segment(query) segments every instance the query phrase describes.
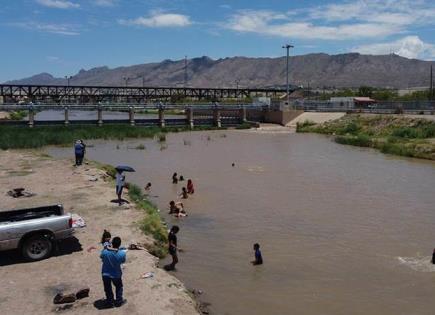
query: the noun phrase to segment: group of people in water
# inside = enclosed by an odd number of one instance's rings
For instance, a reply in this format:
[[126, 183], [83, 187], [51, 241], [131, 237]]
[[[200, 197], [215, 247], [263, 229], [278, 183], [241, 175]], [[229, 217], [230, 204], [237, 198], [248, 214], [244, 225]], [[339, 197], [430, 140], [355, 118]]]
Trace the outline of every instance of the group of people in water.
[[[104, 230], [101, 241], [102, 249], [100, 256], [102, 263], [102, 278], [106, 297], [104, 308], [120, 307], [128, 301], [123, 298], [122, 265], [126, 260], [126, 248], [121, 247], [121, 237], [116, 237], [112, 238], [109, 231]], [[178, 247], [177, 234], [180, 230], [179, 226], [175, 225], [169, 230], [168, 237], [168, 252], [171, 256], [172, 262], [164, 266], [164, 269], [168, 271], [175, 270], [175, 267], [178, 262], [178, 251], [182, 250]], [[119, 205], [123, 202], [122, 195], [123, 189], [126, 185], [125, 176], [122, 171], [118, 170], [115, 176], [115, 187]], [[173, 215], [178, 218], [187, 216], [183, 202], [171, 200], [169, 204], [169, 214]], [[74, 145], [75, 158], [76, 166], [82, 165], [86, 146], [82, 140], [77, 140]], [[181, 192], [178, 196], [184, 199], [188, 199], [189, 195], [193, 195], [195, 191], [193, 181], [188, 178], [186, 186], [183, 186]], [[253, 246], [255, 260], [250, 262], [254, 265], [259, 265], [263, 264], [263, 260], [259, 244], [255, 243]], [[172, 183], [177, 184], [184, 181], [184, 176], [174, 173], [172, 177]], [[146, 193], [151, 190], [152, 185], [149, 181], [144, 188]], [[115, 295], [113, 294], [112, 285], [115, 287]], [[233, 162], [232, 167], [236, 166]]]
[[[169, 214], [171, 214], [175, 216], [176, 217], [183, 217], [187, 216], [186, 209], [185, 211], [184, 205], [181, 201], [177, 201], [171, 200], [169, 204]], [[187, 185], [184, 187], [182, 187], [182, 192], [178, 195], [183, 199], [188, 199], [190, 195], [194, 194], [194, 188], [193, 181], [190, 179], [187, 180]], [[177, 184], [180, 182], [184, 181], [184, 177], [180, 174], [179, 178], [177, 173], [174, 173], [172, 177], [172, 182], [173, 184]]]

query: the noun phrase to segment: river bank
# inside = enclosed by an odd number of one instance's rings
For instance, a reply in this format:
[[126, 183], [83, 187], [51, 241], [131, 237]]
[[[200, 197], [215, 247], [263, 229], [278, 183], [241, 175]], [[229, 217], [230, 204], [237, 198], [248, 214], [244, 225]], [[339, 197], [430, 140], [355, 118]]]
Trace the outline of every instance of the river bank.
[[[77, 125], [75, 126], [43, 126], [31, 128], [24, 128], [21, 126], [0, 126], [0, 149], [4, 150], [11, 149], [21, 149], [38, 148], [49, 145], [72, 145], [76, 139], [81, 139], [88, 140], [93, 139], [116, 140], [120, 140], [132, 138], [151, 138], [156, 137], [160, 140], [165, 138], [165, 134], [169, 132], [178, 132], [190, 130], [188, 127], [169, 127], [165, 128], [153, 127], [137, 127], [126, 125], [81, 126]], [[195, 126], [194, 131], [202, 130], [225, 129], [206, 126]], [[249, 128], [249, 126], [242, 125], [237, 128]]]
[[306, 132], [334, 135], [336, 143], [345, 144], [363, 147], [369, 147], [377, 149], [384, 153], [403, 156], [433, 160], [435, 160], [435, 120], [397, 115], [374, 115], [366, 114], [360, 115], [350, 114], [339, 119], [321, 124], [317, 124], [311, 121], [297, 122], [296, 131], [301, 133]]
[[[77, 230], [75, 235], [77, 239], [63, 243], [58, 254], [53, 257], [39, 262], [25, 263], [15, 253], [0, 253], [0, 276], [3, 284], [0, 289], [0, 314], [46, 314], [57, 310], [52, 301], [54, 296], [59, 291], [69, 292], [85, 286], [90, 287], [90, 297], [77, 302], [67, 309], [69, 314], [98, 314], [99, 310], [94, 306], [94, 302], [105, 296], [101, 279], [101, 263], [99, 258], [100, 246], [99, 242], [103, 229], [109, 230], [113, 236], [121, 236], [124, 246], [134, 243], [154, 244], [154, 239], [141, 233], [140, 224], [146, 214], [132, 203], [120, 206], [110, 201], [116, 197], [109, 176], [92, 163], [78, 168], [72, 166], [72, 161], [63, 159], [55, 160], [39, 152], [22, 150], [0, 152], [0, 185], [5, 190], [0, 196], [1, 209], [9, 209], [51, 204], [63, 204], [66, 212], [76, 213], [85, 219], [87, 227]], [[145, 250], [130, 250], [127, 254], [127, 260], [124, 271], [124, 294], [129, 302], [120, 309], [108, 310], [106, 314], [197, 314], [196, 305], [181, 282], [161, 269], [157, 268], [158, 259]], [[35, 194], [33, 197], [16, 199], [6, 195], [6, 191], [18, 187], [23, 187]], [[150, 271], [154, 277], [144, 279], [140, 277]]]

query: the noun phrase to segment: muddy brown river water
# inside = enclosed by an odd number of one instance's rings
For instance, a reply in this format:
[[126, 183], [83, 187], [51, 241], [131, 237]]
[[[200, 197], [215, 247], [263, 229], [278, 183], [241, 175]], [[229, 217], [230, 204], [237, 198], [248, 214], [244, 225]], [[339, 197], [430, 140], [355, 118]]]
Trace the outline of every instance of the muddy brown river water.
[[[304, 134], [261, 134], [251, 131], [215, 131], [169, 134], [165, 146], [153, 140], [138, 140], [122, 142], [93, 141], [94, 147], [88, 149], [87, 158], [106, 163], [132, 165], [138, 172], [127, 175], [127, 180], [144, 186], [148, 181], [152, 182], [152, 199], [159, 207], [168, 223], [180, 225], [179, 244], [186, 251], [179, 254], [180, 260], [176, 274], [187, 286], [204, 290], [202, 300], [210, 302], [212, 314], [305, 314], [309, 315], [328, 314], [341, 315], [358, 314], [435, 314], [435, 266], [429, 262], [435, 244], [435, 162], [387, 156], [372, 150], [340, 145], [323, 136]], [[182, 183], [173, 186], [170, 178], [175, 171], [187, 178], [193, 178], [196, 193], [184, 203], [190, 216], [177, 220], [166, 215], [168, 202], [180, 194]], [[252, 245], [256, 242], [260, 243], [265, 265], [255, 267], [249, 264], [253, 257]], [[72, 149], [50, 148], [50, 154], [60, 157], [72, 156]], [[144, 143], [146, 150], [131, 149]]]

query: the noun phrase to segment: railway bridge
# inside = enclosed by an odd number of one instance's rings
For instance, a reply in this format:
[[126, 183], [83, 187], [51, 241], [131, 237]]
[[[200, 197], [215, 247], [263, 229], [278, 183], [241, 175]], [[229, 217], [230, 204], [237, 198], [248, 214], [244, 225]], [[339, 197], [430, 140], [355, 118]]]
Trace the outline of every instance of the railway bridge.
[[144, 104], [148, 102], [159, 101], [173, 102], [179, 99], [186, 99], [204, 101], [221, 101], [231, 99], [239, 99], [262, 96], [271, 97], [276, 97], [286, 92], [282, 89], [262, 88], [221, 88], [167, 87], [112, 86], [89, 86], [55, 85], [30, 85], [0, 84], [0, 97], [3, 103], [17, 103], [21, 101], [28, 102], [39, 102], [59, 104], [59, 103], [80, 104], [96, 104], [100, 102], [108, 102]]

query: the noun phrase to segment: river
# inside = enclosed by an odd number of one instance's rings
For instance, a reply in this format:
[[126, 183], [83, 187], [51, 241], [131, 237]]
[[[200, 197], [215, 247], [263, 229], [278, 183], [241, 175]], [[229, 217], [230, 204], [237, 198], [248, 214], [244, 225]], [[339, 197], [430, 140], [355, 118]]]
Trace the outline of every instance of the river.
[[[152, 183], [152, 199], [159, 207], [168, 223], [180, 225], [179, 245], [186, 250], [179, 255], [176, 275], [189, 286], [205, 291], [201, 299], [211, 303], [212, 314], [305, 314], [310, 315], [327, 314], [342, 315], [357, 314], [435, 314], [435, 266], [429, 262], [435, 244], [435, 162], [388, 156], [373, 150], [340, 145], [323, 136], [306, 134], [262, 134], [251, 131], [213, 131], [169, 134], [165, 146], [153, 140], [138, 140], [121, 142], [93, 141], [87, 152], [87, 158], [105, 163], [132, 165], [138, 172], [127, 174], [127, 180], [144, 186], [148, 181]], [[184, 202], [189, 215], [181, 220], [167, 216], [168, 202], [180, 194], [182, 183], [173, 186], [170, 178], [175, 171], [186, 178], [193, 178], [196, 193]], [[250, 265], [253, 255], [252, 245], [256, 242], [260, 244], [264, 260], [261, 266]], [[72, 156], [72, 149], [52, 148], [48, 152], [57, 157]], [[146, 150], [131, 149], [144, 143]]]

